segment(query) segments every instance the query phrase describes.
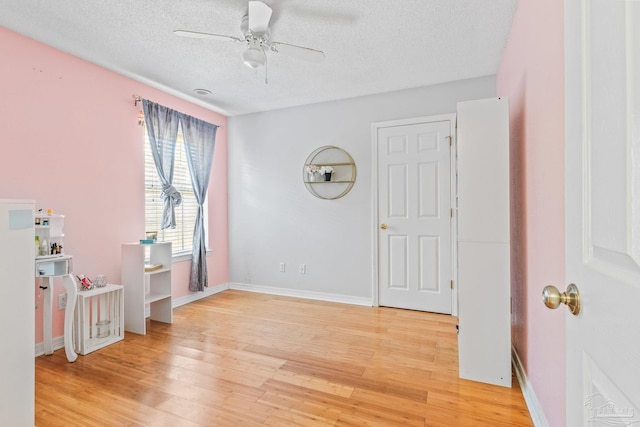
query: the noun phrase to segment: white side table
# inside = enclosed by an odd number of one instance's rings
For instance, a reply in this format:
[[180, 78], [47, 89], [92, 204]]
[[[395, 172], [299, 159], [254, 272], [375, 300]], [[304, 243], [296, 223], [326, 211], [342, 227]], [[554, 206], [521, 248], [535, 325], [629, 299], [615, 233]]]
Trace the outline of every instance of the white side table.
[[123, 285], [107, 284], [106, 286], [86, 291], [78, 291], [73, 333], [75, 348], [78, 353], [84, 355], [124, 339], [124, 308]]

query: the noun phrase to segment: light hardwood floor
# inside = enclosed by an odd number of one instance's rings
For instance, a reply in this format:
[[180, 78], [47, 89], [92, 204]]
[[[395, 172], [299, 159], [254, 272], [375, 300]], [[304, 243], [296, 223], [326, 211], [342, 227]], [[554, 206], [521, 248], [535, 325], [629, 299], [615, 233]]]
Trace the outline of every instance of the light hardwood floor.
[[511, 389], [458, 379], [456, 320], [450, 316], [387, 308], [373, 308], [229, 290], [175, 309], [173, 325], [149, 321], [146, 336], [126, 333], [125, 340], [68, 363], [62, 350], [36, 358], [36, 423], [37, 427], [56, 426], [444, 426], [533, 426], [517, 381]]

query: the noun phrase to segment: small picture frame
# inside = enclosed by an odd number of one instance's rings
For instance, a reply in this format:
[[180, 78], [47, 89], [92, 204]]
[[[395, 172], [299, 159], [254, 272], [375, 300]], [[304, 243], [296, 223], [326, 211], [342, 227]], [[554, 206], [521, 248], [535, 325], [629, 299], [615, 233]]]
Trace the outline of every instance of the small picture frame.
[[156, 242], [157, 238], [157, 231], [147, 231], [146, 234], [146, 240], [150, 240], [154, 242]]

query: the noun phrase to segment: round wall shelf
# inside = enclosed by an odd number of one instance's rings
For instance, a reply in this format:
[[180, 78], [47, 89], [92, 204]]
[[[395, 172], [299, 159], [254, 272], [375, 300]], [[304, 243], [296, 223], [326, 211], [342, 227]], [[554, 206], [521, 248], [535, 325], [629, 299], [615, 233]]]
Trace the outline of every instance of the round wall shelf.
[[330, 200], [337, 199], [344, 196], [350, 191], [354, 184], [356, 179], [356, 167], [353, 158], [345, 151], [339, 147], [331, 146], [323, 146], [313, 151], [306, 160], [303, 169], [303, 181], [309, 192], [320, 199]]

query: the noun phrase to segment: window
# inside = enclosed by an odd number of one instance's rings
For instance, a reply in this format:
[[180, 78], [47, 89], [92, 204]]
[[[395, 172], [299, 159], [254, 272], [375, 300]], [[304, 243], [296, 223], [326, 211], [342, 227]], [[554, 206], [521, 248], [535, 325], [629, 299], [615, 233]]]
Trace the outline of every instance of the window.
[[[162, 187], [154, 163], [147, 132], [145, 128], [145, 221], [146, 231], [158, 231], [158, 241], [172, 241], [173, 256], [191, 255], [193, 240], [193, 235], [198, 206], [193, 190], [190, 178], [181, 128], [178, 132], [174, 165], [173, 185], [182, 195], [182, 204], [175, 209], [176, 223], [176, 228], [161, 230], [163, 202], [161, 198]], [[205, 230], [207, 216], [205, 207]]]

